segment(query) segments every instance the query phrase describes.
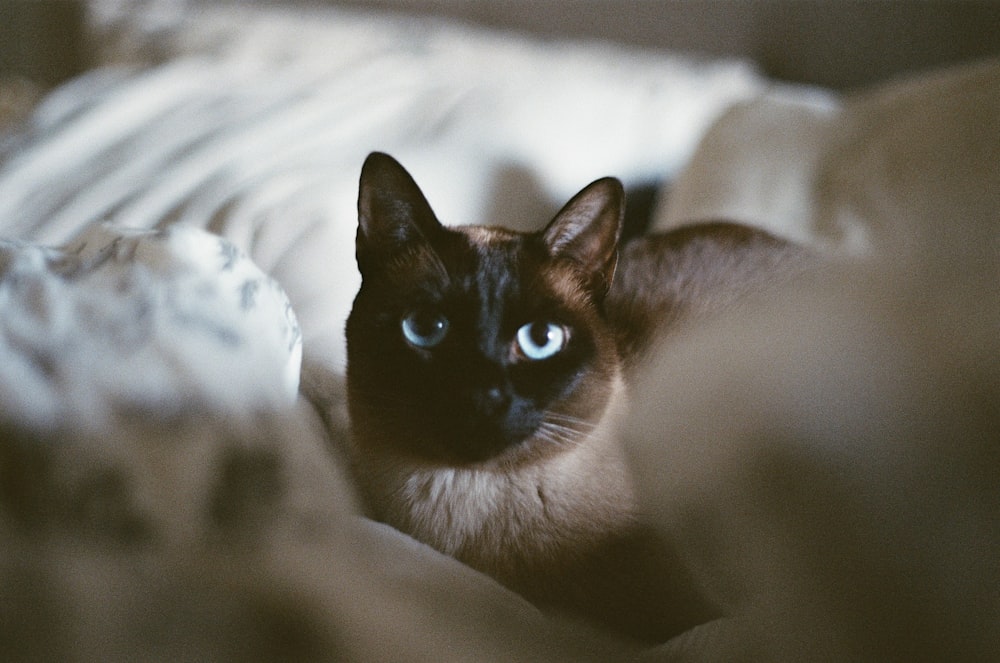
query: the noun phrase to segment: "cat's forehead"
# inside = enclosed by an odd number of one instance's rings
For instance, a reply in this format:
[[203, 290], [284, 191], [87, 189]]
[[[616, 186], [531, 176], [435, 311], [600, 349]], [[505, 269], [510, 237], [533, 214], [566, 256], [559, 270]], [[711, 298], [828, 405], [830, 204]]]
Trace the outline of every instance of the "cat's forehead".
[[586, 297], [576, 273], [569, 265], [552, 259], [538, 235], [514, 231], [499, 227], [469, 226], [451, 226], [431, 242], [419, 243], [397, 258], [394, 264], [384, 272], [389, 281], [390, 289], [403, 297], [419, 296], [434, 299], [458, 298], [489, 309], [494, 317], [511, 306], [519, 308], [527, 301], [558, 301], [571, 306], [575, 303], [585, 305]]
[[536, 234], [518, 232], [499, 227], [470, 226], [458, 229], [469, 238], [472, 245], [478, 248], [479, 258], [482, 263], [481, 267], [492, 265], [498, 266], [509, 260], [510, 269], [520, 272], [519, 276], [527, 276], [525, 270], [538, 270], [536, 284], [544, 283], [548, 289], [558, 293], [562, 297], [568, 299], [577, 299], [585, 296], [581, 286], [578, 272], [565, 262], [551, 259]]
[[452, 232], [461, 248], [459, 252], [465, 254], [462, 268], [475, 270], [490, 269], [488, 268], [515, 270], [526, 254], [531, 252], [527, 235], [498, 227], [467, 226], [451, 228]]
[[486, 247], [504, 247], [522, 241], [525, 235], [505, 228], [492, 226], [459, 226], [451, 229], [467, 237], [471, 244]]
[[501, 228], [471, 226], [456, 228], [456, 232], [462, 239], [464, 259], [452, 269], [453, 285], [467, 291], [473, 291], [481, 297], [498, 297], [513, 294], [529, 267], [538, 260], [531, 260], [531, 248], [525, 235]]
[[509, 304], [529, 298], [551, 303], [558, 301], [563, 307], [586, 308], [590, 299], [582, 285], [578, 271], [569, 262], [552, 259], [537, 234], [521, 233], [502, 228], [474, 226], [460, 229], [469, 242], [469, 248], [475, 255], [470, 258], [472, 268], [462, 270], [462, 290], [487, 304], [502, 306], [504, 301]]
[[378, 282], [401, 294], [412, 291], [437, 292], [456, 291], [483, 277], [511, 275], [520, 272], [519, 265], [524, 253], [524, 235], [503, 229], [470, 226], [446, 228], [430, 241], [412, 242], [403, 249], [388, 256], [381, 269], [373, 273], [372, 283]]
[[540, 258], [531, 241], [531, 236], [498, 227], [468, 226], [451, 228], [451, 233], [456, 241], [452, 247], [456, 249], [452, 257], [462, 264], [460, 268], [480, 271], [493, 269], [517, 271], [526, 258]]

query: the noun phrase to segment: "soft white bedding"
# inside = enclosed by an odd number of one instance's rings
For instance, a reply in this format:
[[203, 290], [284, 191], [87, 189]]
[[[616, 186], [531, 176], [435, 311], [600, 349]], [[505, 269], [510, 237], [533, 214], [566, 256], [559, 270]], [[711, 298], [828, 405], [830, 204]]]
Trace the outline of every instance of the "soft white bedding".
[[[393, 532], [357, 517], [336, 451], [342, 420], [343, 323], [358, 283], [353, 257], [358, 169], [369, 150], [388, 150], [410, 168], [445, 222], [537, 226], [571, 194], [595, 177], [613, 173], [628, 182], [667, 181], [657, 228], [720, 216], [761, 226], [837, 253], [876, 256], [871, 280], [833, 277], [762, 309], [770, 315], [739, 317], [663, 353], [664, 368], [650, 375], [628, 436], [651, 514], [688, 544], [691, 561], [736, 617], [705, 626], [643, 656], [651, 660], [813, 660], [818, 652], [890, 652], [900, 636], [890, 628], [860, 639], [851, 611], [826, 597], [849, 578], [889, 578], [886, 604], [943, 648], [977, 653], [996, 641], [992, 631], [969, 634], [906, 606], [914, 591], [974, 616], [995, 614], [996, 603], [977, 591], [974, 610], [945, 572], [949, 553], [935, 547], [901, 571], [892, 566], [892, 546], [914, 547], [938, 530], [878, 528], [883, 517], [920, 518], [906, 503], [925, 495], [916, 467], [939, 466], [962, 489], [956, 499], [934, 501], [941, 521], [966, 519], [950, 533], [967, 566], [979, 572], [997, 549], [995, 489], [967, 478], [988, 420], [976, 408], [952, 421], [955, 436], [971, 431], [957, 461], [936, 444], [907, 448], [907, 423], [875, 412], [907, 412], [960, 382], [964, 363], [978, 366], [976, 398], [997, 397], [997, 297], [1000, 208], [1000, 63], [988, 62], [843, 99], [821, 91], [774, 86], [742, 62], [712, 62], [596, 44], [544, 43], [436, 23], [327, 11], [304, 14], [275, 9], [190, 7], [173, 2], [95, 2], [92, 21], [100, 66], [49, 96], [21, 131], [0, 141], [0, 328], [0, 399], [8, 425], [73, 442], [37, 448], [50, 467], [45, 490], [76, 496], [80, 480], [128, 467], [127, 509], [148, 514], [163, 538], [146, 557], [65, 524], [118, 521], [122, 506], [80, 517], [72, 501], [55, 509], [55, 540], [17, 530], [21, 484], [5, 491], [0, 531], [12, 545], [0, 573], [12, 610], [31, 614], [16, 636], [60, 633], [38, 651], [79, 660], [145, 654], [162, 641], [180, 643], [163, 657], [215, 650], [223, 660], [268, 659], [286, 635], [311, 660], [605, 660], [637, 654], [633, 648], [543, 616], [490, 580]], [[823, 560], [801, 542], [815, 531], [794, 519], [828, 517], [845, 514], [818, 538], [849, 561], [811, 585]], [[233, 490], [255, 515], [235, 528], [246, 534], [237, 553], [220, 531], [217, 495]], [[22, 468], [33, 447], [16, 433], [1, 450], [0, 468]], [[949, 339], [949, 353], [920, 373], [921, 349], [937, 337]], [[806, 475], [817, 501], [765, 491]], [[890, 341], [921, 324], [921, 304], [939, 313], [903, 351]], [[32, 610], [35, 596], [67, 604], [72, 620]], [[238, 480], [248, 471], [250, 487], [226, 483], [234, 447]], [[294, 397], [297, 385], [319, 407], [320, 421]], [[844, 502], [840, 481], [872, 491]], [[254, 503], [259, 486], [276, 486], [274, 502]], [[844, 438], [874, 446], [840, 453]], [[88, 563], [100, 592], [83, 591]], [[210, 635], [190, 624], [200, 618], [216, 628]], [[869, 464], [899, 455], [914, 463]], [[953, 324], [974, 312], [976, 324]]]
[[192, 403], [221, 412], [246, 415], [261, 409], [288, 407], [296, 401], [302, 352], [300, 331], [290, 303], [280, 287], [228, 241], [194, 228], [178, 225], [159, 231], [128, 231], [99, 225], [88, 227], [74, 243], [62, 250], [0, 240], [0, 394], [6, 419], [43, 427], [61, 425], [99, 430], [114, 429], [119, 410], [182, 411]]

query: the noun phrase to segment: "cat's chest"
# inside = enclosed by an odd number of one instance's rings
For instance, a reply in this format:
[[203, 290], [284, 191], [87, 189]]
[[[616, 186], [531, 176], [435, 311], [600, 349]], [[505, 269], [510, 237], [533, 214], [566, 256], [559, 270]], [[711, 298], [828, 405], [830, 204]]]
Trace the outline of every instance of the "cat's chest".
[[545, 479], [538, 475], [537, 467], [527, 471], [502, 473], [472, 469], [435, 468], [415, 470], [401, 478], [397, 499], [391, 507], [391, 516], [406, 530], [445, 553], [458, 555], [474, 542], [511, 541], [522, 538], [525, 530], [536, 531], [545, 529], [549, 506], [546, 500]]
[[634, 498], [620, 446], [614, 438], [614, 412], [607, 412], [601, 424], [576, 446], [542, 460], [513, 467], [460, 467], [409, 463], [399, 458], [384, 458], [366, 473], [380, 518], [445, 553], [470, 561], [470, 556], [479, 558], [483, 565], [512, 559], [522, 556], [529, 557], [541, 550], [593, 541], [633, 520]]

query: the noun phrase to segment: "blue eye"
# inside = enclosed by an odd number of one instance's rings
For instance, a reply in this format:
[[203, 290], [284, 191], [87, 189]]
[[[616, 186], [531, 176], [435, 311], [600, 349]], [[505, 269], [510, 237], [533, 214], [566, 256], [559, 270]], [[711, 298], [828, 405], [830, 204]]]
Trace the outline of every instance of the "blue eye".
[[517, 344], [522, 355], [528, 359], [536, 361], [550, 358], [565, 348], [568, 338], [568, 331], [565, 327], [552, 323], [545, 323], [533, 322], [520, 327], [516, 335]]
[[448, 331], [449, 325], [448, 319], [440, 313], [424, 311], [410, 312], [402, 319], [401, 326], [404, 338], [412, 345], [419, 348], [428, 349], [436, 346], [443, 341]]

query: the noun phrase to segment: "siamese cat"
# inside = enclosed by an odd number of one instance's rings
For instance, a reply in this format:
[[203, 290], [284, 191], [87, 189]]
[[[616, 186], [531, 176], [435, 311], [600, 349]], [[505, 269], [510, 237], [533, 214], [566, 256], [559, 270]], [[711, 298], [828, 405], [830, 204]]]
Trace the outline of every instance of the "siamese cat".
[[802, 251], [761, 231], [726, 223], [705, 224], [634, 240], [619, 248], [624, 211], [623, 186], [614, 178], [596, 180], [571, 199], [545, 228], [535, 233], [519, 233], [496, 227], [443, 227], [411, 176], [390, 156], [374, 153], [365, 161], [360, 180], [357, 256], [362, 282], [347, 323], [347, 389], [352, 432], [348, 450], [362, 497], [373, 516], [491, 576], [543, 608], [578, 616], [643, 641], [662, 641], [717, 614], [695, 588], [668, 544], [644, 526], [615, 431], [627, 408], [630, 371], [653, 338], [705, 314], [733, 304], [798, 263]]

